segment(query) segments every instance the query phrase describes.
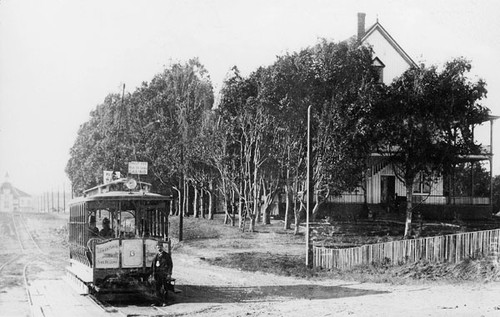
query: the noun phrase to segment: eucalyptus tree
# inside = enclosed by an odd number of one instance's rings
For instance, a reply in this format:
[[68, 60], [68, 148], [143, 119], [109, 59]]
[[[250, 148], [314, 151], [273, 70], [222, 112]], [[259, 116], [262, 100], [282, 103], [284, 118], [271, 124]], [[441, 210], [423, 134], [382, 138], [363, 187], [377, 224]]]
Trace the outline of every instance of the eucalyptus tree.
[[129, 160], [144, 160], [148, 162], [152, 175], [143, 176], [160, 185], [164, 192], [174, 185], [180, 196], [179, 201], [185, 200], [183, 177], [187, 171], [186, 167], [190, 161], [192, 144], [201, 124], [203, 112], [213, 106], [213, 89], [206, 70], [196, 58], [184, 63], [175, 63], [154, 77], [149, 83], [145, 82], [131, 94], [125, 96], [111, 95], [106, 98], [104, 103], [96, 108], [91, 114], [90, 120], [82, 125], [74, 145], [71, 150], [71, 155], [66, 170], [72, 181], [77, 188], [97, 183], [103, 170], [110, 169], [125, 172]]
[[443, 70], [439, 72], [436, 67], [414, 67], [405, 72], [389, 86], [384, 101], [380, 103], [377, 111], [379, 145], [379, 152], [385, 155], [388, 162], [392, 165], [396, 175], [406, 186], [407, 207], [406, 212], [405, 237], [409, 237], [411, 233], [413, 189], [417, 177], [427, 184], [431, 184], [446, 171], [456, 164], [461, 156], [479, 153], [480, 146], [474, 142], [472, 130], [475, 125], [485, 121], [489, 110], [480, 105], [479, 101], [486, 96], [485, 83], [481, 80], [474, 82], [466, 77], [472, 65], [464, 59], [455, 59], [445, 64]]
[[[234, 77], [222, 94], [221, 110], [231, 114], [229, 118], [234, 144], [239, 143], [241, 175], [239, 195], [252, 224], [257, 215], [264, 185], [269, 186], [272, 181], [284, 180], [289, 213], [292, 191], [297, 200], [299, 190], [304, 194], [306, 133], [306, 110], [309, 105], [313, 105], [314, 164], [315, 168], [314, 179], [317, 199], [315, 212], [331, 193], [336, 193], [356, 187], [362, 180], [364, 161], [370, 152], [370, 113], [377, 94], [376, 74], [371, 65], [371, 52], [366, 48], [346, 43], [332, 43], [324, 41], [317, 45], [292, 54], [282, 56], [271, 66], [259, 69], [244, 79], [239, 76]], [[295, 219], [297, 229], [299, 216], [297, 211]], [[277, 170], [281, 173], [267, 173]]]
[[126, 158], [132, 150], [122, 141], [125, 136], [123, 124], [125, 119], [122, 109], [123, 102], [118, 94], [110, 94], [105, 99], [103, 103], [97, 106], [95, 110], [91, 111], [89, 120], [80, 126], [74, 145], [70, 148], [70, 158], [65, 169], [68, 176], [72, 183], [73, 189], [76, 194], [81, 194], [84, 189], [95, 186], [103, 181], [103, 170], [119, 170], [126, 165]]
[[[278, 164], [277, 168], [281, 173], [280, 177], [283, 181], [285, 198], [285, 219], [284, 228], [289, 230], [291, 226], [292, 202], [297, 202], [299, 188], [303, 186], [305, 170], [305, 159], [307, 116], [307, 108], [310, 103], [310, 94], [314, 77], [313, 68], [314, 61], [310, 50], [306, 49], [298, 53], [286, 54], [278, 57], [274, 64], [268, 68], [265, 84], [261, 93], [261, 98], [272, 112], [274, 119], [274, 145], [275, 160]], [[296, 234], [298, 232], [300, 217], [300, 208], [294, 206]]]
[[311, 100], [313, 107], [313, 130], [313, 176], [317, 200], [312, 215], [317, 213], [320, 206], [331, 195], [337, 195], [345, 191], [351, 191], [362, 184], [366, 161], [373, 149], [374, 141], [372, 131], [374, 123], [372, 112], [380, 94], [380, 88], [375, 70], [372, 66], [372, 54], [371, 49], [349, 42], [331, 43], [324, 41], [312, 49], [314, 60], [315, 78]]
[[[214, 200], [215, 192], [214, 188], [219, 179], [219, 173], [214, 165], [213, 157], [215, 140], [217, 136], [216, 131], [217, 118], [213, 110], [206, 110], [204, 114], [200, 130], [193, 143], [192, 152], [192, 159], [188, 168], [190, 177], [195, 187], [195, 194], [193, 206], [194, 216], [198, 217], [198, 210], [201, 217], [205, 217], [205, 210], [208, 209], [208, 219], [213, 219], [215, 205]], [[208, 196], [208, 206], [205, 206], [205, 201], [204, 196], [205, 192]], [[200, 194], [199, 200], [198, 193]], [[200, 203], [198, 206], [198, 200]]]
[[[231, 220], [231, 224], [235, 225], [236, 218], [234, 212], [234, 199], [238, 199], [239, 227], [242, 228], [243, 224], [243, 220], [246, 216], [244, 210], [247, 205], [244, 201], [243, 168], [243, 147], [242, 134], [239, 128], [238, 122], [241, 110], [248, 96], [254, 95], [255, 88], [241, 76], [237, 66], [233, 68], [224, 81], [220, 94], [220, 100], [216, 112], [216, 123], [212, 132], [213, 138], [213, 146], [210, 148], [209, 155], [213, 165], [218, 171], [220, 175], [220, 181], [218, 188], [221, 195], [222, 201], [221, 205], [227, 219]], [[227, 209], [231, 205], [232, 213]]]
[[[288, 54], [279, 58], [271, 67], [271, 79], [266, 84], [265, 92], [266, 100], [275, 105], [277, 121], [281, 128], [283, 152], [283, 168], [285, 177], [287, 205], [290, 206], [292, 182], [289, 177], [293, 174], [296, 199], [305, 196], [305, 159], [307, 119], [307, 108], [312, 105], [313, 113], [312, 119], [313, 151], [313, 179], [316, 201], [313, 211], [314, 215], [330, 195], [336, 195], [355, 188], [362, 183], [366, 159], [373, 148], [371, 112], [379, 94], [375, 71], [372, 67], [372, 58], [370, 49], [346, 42], [336, 43], [323, 40], [315, 46], [307, 48], [298, 53]], [[298, 226], [298, 214], [296, 214], [296, 229]], [[297, 195], [299, 191], [303, 194]]]
[[145, 82], [133, 93], [129, 119], [133, 126], [136, 154], [150, 163], [150, 169], [155, 178], [165, 188], [174, 188], [177, 192], [179, 208], [183, 213], [187, 213], [187, 185], [184, 181], [187, 173], [192, 155], [193, 141], [196, 137], [204, 111], [211, 108], [213, 104], [213, 89], [207, 72], [197, 59], [192, 59], [185, 63], [174, 63], [153, 78], [150, 83]]

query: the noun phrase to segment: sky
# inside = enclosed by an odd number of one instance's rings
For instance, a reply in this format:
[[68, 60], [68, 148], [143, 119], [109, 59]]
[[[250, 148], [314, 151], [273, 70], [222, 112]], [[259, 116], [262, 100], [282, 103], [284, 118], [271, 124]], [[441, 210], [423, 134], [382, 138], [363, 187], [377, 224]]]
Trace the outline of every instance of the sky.
[[[453, 58], [462, 56], [472, 61], [472, 80], [483, 79], [487, 82], [488, 98], [482, 102], [495, 115], [500, 115], [500, 68], [497, 60], [500, 55], [500, 3], [496, 0], [347, 1], [329, 0], [217, 0], [150, 0], [146, 1], [116, 0], [0, 0], [0, 182], [4, 182], [6, 173], [14, 186], [32, 195], [71, 187], [64, 170], [80, 125], [87, 121], [90, 113], [110, 93], [120, 93], [124, 83], [127, 92], [133, 92], [143, 81], [148, 82], [170, 64], [198, 57], [210, 74], [215, 91], [219, 90], [228, 71], [236, 65], [245, 77], [258, 67], [272, 64], [277, 56], [313, 45], [323, 38], [334, 41], [345, 40], [357, 32], [357, 12], [366, 12], [366, 27], [370, 26], [378, 20], [414, 61], [428, 65], [440, 65]], [[493, 174], [500, 175], [500, 137], [495, 137], [493, 147], [497, 153], [493, 163]], [[489, 145], [489, 124], [477, 132], [479, 141]], [[495, 125], [497, 136], [500, 129], [500, 119]]]

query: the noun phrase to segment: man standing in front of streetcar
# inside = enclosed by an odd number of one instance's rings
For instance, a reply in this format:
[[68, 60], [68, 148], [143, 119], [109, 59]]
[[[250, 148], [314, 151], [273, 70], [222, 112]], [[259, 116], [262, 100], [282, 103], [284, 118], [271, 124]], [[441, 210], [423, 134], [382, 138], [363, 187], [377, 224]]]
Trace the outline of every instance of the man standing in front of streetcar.
[[[152, 262], [152, 272], [154, 279], [156, 283], [156, 293], [158, 297], [163, 303], [163, 305], [166, 305], [166, 301], [168, 294], [168, 289], [172, 290], [171, 277], [172, 273], [173, 265], [172, 259], [170, 254], [164, 250], [163, 246], [163, 242], [158, 241], [156, 246], [157, 252]], [[162, 286], [164, 290], [162, 294]]]

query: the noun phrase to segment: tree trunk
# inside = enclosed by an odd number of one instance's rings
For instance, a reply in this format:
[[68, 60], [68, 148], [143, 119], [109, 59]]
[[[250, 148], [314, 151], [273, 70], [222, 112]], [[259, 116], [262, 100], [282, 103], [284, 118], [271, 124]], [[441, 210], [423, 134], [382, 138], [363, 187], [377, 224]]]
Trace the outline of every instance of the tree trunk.
[[255, 230], [256, 217], [255, 215], [251, 215], [250, 218], [249, 228], [249, 232], [252, 232], [252, 234]]
[[272, 194], [270, 192], [269, 194], [264, 196], [262, 206], [261, 204], [260, 209], [262, 214], [263, 222], [264, 225], [269, 225], [271, 224], [270, 219], [270, 208], [272, 205], [274, 199], [268, 196], [272, 196]]
[[208, 215], [208, 219], [213, 220], [214, 210], [214, 206], [215, 206], [214, 202], [214, 198], [212, 193], [213, 187], [213, 182], [210, 182], [209, 187], [210, 190], [208, 191], [209, 195]]
[[183, 209], [182, 211], [184, 216], [186, 216], [188, 213], [188, 209], [189, 201], [188, 203], [189, 193], [189, 188], [188, 181], [185, 181], [184, 184], [184, 194], [183, 205]]
[[294, 223], [295, 228], [294, 231], [294, 235], [298, 235], [299, 234], [300, 218], [300, 213], [302, 208], [302, 204], [300, 204], [300, 208], [297, 203], [299, 198], [298, 196], [297, 198], [298, 188], [298, 182], [296, 178], [295, 181], [295, 185], [294, 183], [295, 192], [293, 196], [294, 202], [294, 218], [295, 216]]
[[270, 225], [271, 223], [270, 218], [270, 209], [272, 205], [272, 203], [265, 206], [263, 213], [263, 217], [264, 225]]
[[239, 227], [241, 229], [242, 229], [244, 225], [244, 208], [243, 210], [244, 206], [243, 200], [240, 196], [238, 206]]
[[183, 198], [182, 194], [180, 190], [174, 187], [174, 190], [176, 190], [178, 194], [177, 205], [177, 207], [175, 211], [175, 215], [180, 215], [180, 211], [182, 210], [182, 206]]
[[175, 211], [173, 210], [175, 210], [174, 207], [175, 209], [174, 204], [175, 204], [174, 201], [171, 201], [169, 205], [169, 216], [173, 216]]
[[232, 190], [231, 201], [230, 199], [231, 217], [231, 226], [235, 226], [236, 224], [236, 211], [235, 196], [235, 192], [236, 191]]
[[196, 187], [197, 186], [193, 186], [194, 191], [193, 204], [193, 215], [196, 219], [198, 216], [198, 191]]
[[233, 226], [233, 228], [236, 224], [236, 209], [235, 211], [236, 207], [234, 201], [235, 200], [231, 200], [231, 226]]
[[313, 208], [312, 213], [311, 221], [316, 221], [316, 220], [320, 205], [321, 205], [324, 203], [319, 201], [319, 197], [318, 197], [316, 202]]
[[200, 190], [200, 216], [203, 218], [205, 218], [205, 202], [204, 191], [205, 191], [203, 187]]
[[225, 223], [227, 225], [231, 219], [231, 223], [235, 221], [230, 218], [232, 217], [231, 216], [228, 210], [228, 203], [229, 199], [228, 199], [227, 195], [224, 195], [223, 201], [222, 204], [223, 211], [225, 215], [224, 221], [224, 225]]
[[407, 201], [406, 214], [406, 218], [404, 235], [404, 239], [406, 239], [410, 238], [411, 233], [412, 219], [412, 213], [413, 205], [412, 207], [413, 187], [413, 181], [406, 181], [406, 195]]
[[[254, 177], [253, 181], [254, 191], [253, 196], [254, 194], [253, 201], [254, 202], [253, 209], [253, 215], [251, 215], [251, 223], [252, 221], [254, 225], [255, 223], [255, 219], [260, 216], [260, 208], [259, 204], [260, 200], [258, 196], [259, 196], [258, 180], [257, 165], [256, 165], [255, 169], [254, 173]], [[258, 163], [256, 159], [255, 161], [256, 164]], [[253, 230], [250, 231], [253, 232]], [[252, 228], [252, 223], [251, 226]]]
[[[291, 229], [290, 217], [291, 211], [290, 213], [291, 205], [291, 192], [289, 174], [289, 169], [287, 169], [287, 173], [285, 189], [285, 206], [284, 225], [284, 229], [286, 230]], [[278, 206], [278, 212], [279, 210], [279, 204]]]

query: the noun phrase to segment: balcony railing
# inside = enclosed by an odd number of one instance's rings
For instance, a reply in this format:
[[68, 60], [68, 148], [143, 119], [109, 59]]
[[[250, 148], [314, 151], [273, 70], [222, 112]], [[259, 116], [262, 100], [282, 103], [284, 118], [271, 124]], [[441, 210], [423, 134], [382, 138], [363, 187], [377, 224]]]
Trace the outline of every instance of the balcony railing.
[[[450, 197], [435, 195], [414, 195], [412, 199], [413, 204], [441, 205], [447, 205], [445, 204], [456, 205], [490, 205], [490, 197]], [[364, 194], [342, 194], [344, 195], [333, 197], [329, 197], [328, 202], [336, 203], [351, 204], [360, 204], [364, 203]], [[406, 201], [404, 197], [399, 196], [397, 200], [401, 202]]]
[[353, 204], [360, 204], [364, 203], [364, 195], [362, 194], [342, 194], [341, 196], [337, 196], [333, 197], [331, 195], [328, 199], [328, 202], [338, 203]]

